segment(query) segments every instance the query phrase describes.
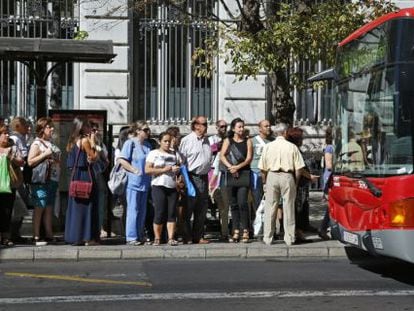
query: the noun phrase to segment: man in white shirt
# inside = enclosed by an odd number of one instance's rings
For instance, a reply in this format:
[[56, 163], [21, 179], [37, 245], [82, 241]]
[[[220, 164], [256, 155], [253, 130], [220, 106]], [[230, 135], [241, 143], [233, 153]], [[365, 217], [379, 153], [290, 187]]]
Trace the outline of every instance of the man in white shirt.
[[275, 139], [271, 135], [271, 126], [269, 120], [261, 120], [258, 124], [259, 134], [252, 138], [253, 146], [253, 159], [250, 165], [252, 173], [252, 184], [251, 188], [253, 200], [253, 209], [251, 212], [251, 219], [254, 220], [255, 213], [263, 197], [263, 183], [261, 173], [258, 165], [264, 146]]
[[[207, 119], [203, 116], [197, 116], [192, 122], [191, 126], [192, 132], [181, 140], [179, 151], [185, 158], [190, 178], [196, 190], [196, 197], [187, 197], [187, 206], [185, 214], [185, 238], [187, 243], [196, 243], [205, 244], [209, 241], [202, 239], [208, 204], [208, 173], [211, 167], [212, 154], [209, 142], [206, 136], [208, 124]], [[191, 217], [194, 213], [193, 223], [191, 227]]]

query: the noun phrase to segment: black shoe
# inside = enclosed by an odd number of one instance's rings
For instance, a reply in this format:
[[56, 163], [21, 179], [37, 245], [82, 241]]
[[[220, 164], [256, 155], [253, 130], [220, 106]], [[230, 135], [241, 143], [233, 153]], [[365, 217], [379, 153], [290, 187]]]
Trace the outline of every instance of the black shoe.
[[14, 244], [25, 244], [29, 241], [26, 238], [19, 236], [18, 237], [14, 237], [11, 239]]
[[323, 231], [320, 231], [319, 230], [318, 235], [321, 239], [325, 241], [330, 240], [330, 238], [327, 234], [327, 233]]
[[302, 244], [313, 243], [313, 240], [308, 239], [301, 237], [297, 238], [296, 238], [294, 243], [292, 244], [294, 245], [298, 245]]

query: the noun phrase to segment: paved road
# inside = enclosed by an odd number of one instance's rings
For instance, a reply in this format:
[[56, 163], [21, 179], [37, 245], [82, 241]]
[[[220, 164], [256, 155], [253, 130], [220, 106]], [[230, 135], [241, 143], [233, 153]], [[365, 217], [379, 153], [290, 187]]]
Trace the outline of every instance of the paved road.
[[113, 310], [121, 308], [125, 310], [214, 310], [348, 310], [414, 310], [414, 266], [403, 262], [383, 259], [369, 260], [364, 259], [359, 261], [337, 260], [278, 261], [274, 260], [228, 260], [224, 261], [196, 260], [121, 261], [41, 262], [7, 262], [0, 264], [0, 310], [69, 310]]

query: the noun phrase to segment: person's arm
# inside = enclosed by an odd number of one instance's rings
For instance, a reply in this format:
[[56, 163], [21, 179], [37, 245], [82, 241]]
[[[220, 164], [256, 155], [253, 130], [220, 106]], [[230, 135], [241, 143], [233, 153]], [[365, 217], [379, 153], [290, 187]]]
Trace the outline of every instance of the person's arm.
[[129, 161], [132, 161], [132, 155], [135, 143], [130, 140], [127, 140], [123, 146], [118, 159], [117, 160], [117, 161], [124, 169], [133, 174], [141, 175], [141, 170], [132, 166], [131, 162]]
[[326, 152], [324, 155], [325, 164], [325, 168], [329, 171], [332, 171], [333, 167], [333, 154], [331, 153]]
[[31, 167], [37, 166], [40, 163], [47, 159], [52, 155], [52, 151], [51, 148], [48, 148], [43, 152], [42, 153], [39, 146], [36, 142], [36, 144], [32, 144], [32, 145], [29, 151], [28, 158], [28, 165]]
[[94, 144], [93, 139], [90, 139], [85, 137], [81, 139], [81, 145], [82, 149], [86, 152], [88, 161], [92, 162], [96, 161], [99, 155], [99, 154], [96, 149], [96, 145]]

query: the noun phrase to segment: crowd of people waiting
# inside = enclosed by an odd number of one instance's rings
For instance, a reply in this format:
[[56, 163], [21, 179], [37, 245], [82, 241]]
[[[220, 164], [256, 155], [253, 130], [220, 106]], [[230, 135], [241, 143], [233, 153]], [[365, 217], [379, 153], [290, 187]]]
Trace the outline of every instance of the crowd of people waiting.
[[[273, 132], [269, 120], [261, 120], [258, 125], [259, 134], [251, 138], [242, 119], [236, 118], [228, 125], [223, 119], [216, 122], [217, 135], [207, 136], [207, 119], [203, 116], [196, 116], [191, 123], [191, 133], [181, 139], [180, 128], [174, 125], [158, 135], [158, 140], [151, 138], [151, 129], [145, 121], [138, 121], [121, 129], [114, 153], [113, 165], [124, 169], [127, 177], [125, 192], [112, 198], [125, 207], [125, 240], [128, 245], [137, 246], [147, 243], [156, 246], [165, 243], [171, 246], [182, 244], [205, 244], [210, 242], [204, 235], [206, 216], [211, 201], [219, 210], [221, 241], [249, 243], [252, 238], [262, 237], [264, 243], [270, 245], [278, 234], [289, 245], [308, 242], [305, 236], [306, 231], [318, 232], [309, 224], [309, 184], [320, 177], [311, 173], [305, 164], [300, 148], [303, 140], [303, 130], [297, 127], [293, 128], [281, 123], [275, 125]], [[69, 193], [65, 219], [64, 242], [73, 245], [98, 245], [102, 236], [105, 201], [107, 197], [107, 171], [111, 161], [99, 130], [99, 125], [81, 117], [76, 117], [66, 147], [67, 163], [61, 163], [62, 151], [53, 143], [54, 123], [49, 117], [40, 118], [35, 125], [35, 137], [31, 138], [29, 122], [21, 117], [14, 117], [8, 126], [0, 118], [0, 223], [1, 245], [9, 247], [26, 241], [19, 232], [23, 217], [12, 217], [16, 199], [33, 208], [33, 243], [38, 246], [57, 241], [52, 230], [53, 208], [59, 192], [58, 187], [61, 169], [66, 169], [70, 180], [89, 182], [92, 186], [89, 196], [78, 197]], [[258, 231], [252, 228], [259, 215], [259, 205], [264, 206], [263, 227]], [[321, 239], [330, 239], [326, 233], [329, 216], [327, 212], [319, 233]], [[332, 147], [328, 139], [326, 169], [332, 168]], [[12, 174], [17, 170], [22, 176], [22, 182], [13, 183]], [[187, 192], [190, 183], [194, 191], [191, 195]], [[329, 171], [325, 171], [323, 179], [326, 183]], [[229, 209], [232, 214], [229, 224]]]

